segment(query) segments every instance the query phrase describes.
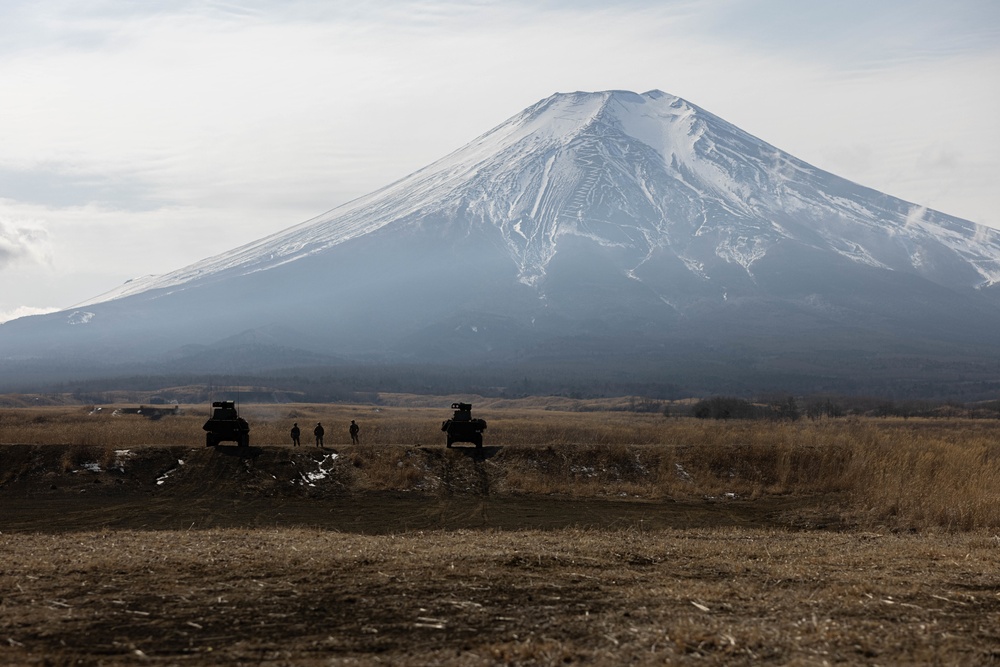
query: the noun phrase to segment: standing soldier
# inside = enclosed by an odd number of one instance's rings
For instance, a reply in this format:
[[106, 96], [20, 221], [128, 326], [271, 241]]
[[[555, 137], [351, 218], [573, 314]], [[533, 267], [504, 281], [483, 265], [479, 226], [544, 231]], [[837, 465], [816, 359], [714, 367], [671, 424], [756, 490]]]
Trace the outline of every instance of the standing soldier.
[[314, 434], [316, 439], [316, 446], [323, 447], [323, 437], [325, 432], [323, 426], [318, 422], [314, 430]]
[[353, 419], [349, 428], [352, 444], [359, 444], [359, 440], [358, 435], [359, 431], [359, 427]]
[[296, 422], [291, 429], [290, 434], [292, 440], [293, 446], [300, 446], [300, 430]]

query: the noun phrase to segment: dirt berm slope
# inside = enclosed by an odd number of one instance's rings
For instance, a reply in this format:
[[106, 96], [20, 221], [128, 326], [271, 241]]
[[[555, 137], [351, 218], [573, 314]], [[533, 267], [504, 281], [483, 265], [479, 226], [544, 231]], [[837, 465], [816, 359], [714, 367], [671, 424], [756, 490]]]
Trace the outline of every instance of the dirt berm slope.
[[75, 445], [0, 445], [0, 531], [57, 532], [100, 529], [198, 529], [236, 527], [310, 526], [349, 532], [378, 534], [417, 530], [473, 528], [510, 529], [581, 527], [655, 528], [733, 526], [839, 528], [838, 498], [834, 495], [782, 495], [725, 493], [714, 496], [672, 493], [663, 480], [663, 463], [653, 468], [640, 452], [622, 448], [609, 457], [587, 448], [562, 447], [446, 448], [396, 446], [339, 448], [145, 446], [124, 450]]

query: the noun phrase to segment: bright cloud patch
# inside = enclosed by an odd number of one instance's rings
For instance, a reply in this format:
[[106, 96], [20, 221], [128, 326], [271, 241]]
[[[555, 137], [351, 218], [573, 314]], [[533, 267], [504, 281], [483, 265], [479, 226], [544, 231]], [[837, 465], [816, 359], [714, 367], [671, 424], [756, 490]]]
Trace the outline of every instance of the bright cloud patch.
[[44, 314], [57, 311], [57, 308], [41, 308], [25, 306], [20, 306], [13, 309], [7, 310], [0, 310], [0, 325], [4, 322], [33, 315]]
[[0, 217], [0, 270], [19, 260], [26, 259], [34, 261], [43, 261], [48, 243], [47, 233], [41, 228], [18, 224]]

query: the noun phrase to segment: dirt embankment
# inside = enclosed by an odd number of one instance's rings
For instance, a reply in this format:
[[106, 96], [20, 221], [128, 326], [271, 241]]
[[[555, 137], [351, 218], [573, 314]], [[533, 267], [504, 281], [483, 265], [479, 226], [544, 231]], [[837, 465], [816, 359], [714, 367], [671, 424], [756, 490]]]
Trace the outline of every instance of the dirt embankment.
[[[146, 446], [125, 450], [83, 446], [0, 445], [0, 530], [53, 532], [90, 529], [192, 529], [240, 527], [308, 526], [371, 534], [430, 529], [481, 528], [511, 529], [581, 527], [650, 528], [748, 526], [765, 527], [838, 527], [837, 494], [751, 494], [735, 480], [733, 492], [676, 494], [656, 485], [662, 470], [650, 470], [648, 461], [626, 448], [607, 460], [595, 461], [589, 451], [554, 448], [485, 448], [355, 447], [337, 448]], [[671, 474], [685, 484], [693, 484], [688, 471], [674, 463]]]

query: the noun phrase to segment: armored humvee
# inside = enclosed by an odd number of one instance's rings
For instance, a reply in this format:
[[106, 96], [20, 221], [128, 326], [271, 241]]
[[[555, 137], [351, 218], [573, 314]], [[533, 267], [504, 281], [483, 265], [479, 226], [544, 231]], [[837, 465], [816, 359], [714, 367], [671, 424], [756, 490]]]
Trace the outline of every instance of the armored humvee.
[[239, 447], [249, 447], [249, 423], [239, 416], [234, 401], [217, 401], [212, 403], [213, 412], [209, 420], [204, 424], [203, 428], [206, 432], [206, 446], [211, 447], [225, 441], [236, 442]]
[[451, 407], [454, 411], [453, 417], [443, 422], [442, 429], [447, 435], [447, 447], [451, 447], [454, 442], [467, 442], [472, 443], [478, 448], [482, 448], [483, 438], [482, 433], [487, 427], [486, 421], [482, 419], [473, 419], [471, 415], [472, 404], [464, 403], [453, 403]]

